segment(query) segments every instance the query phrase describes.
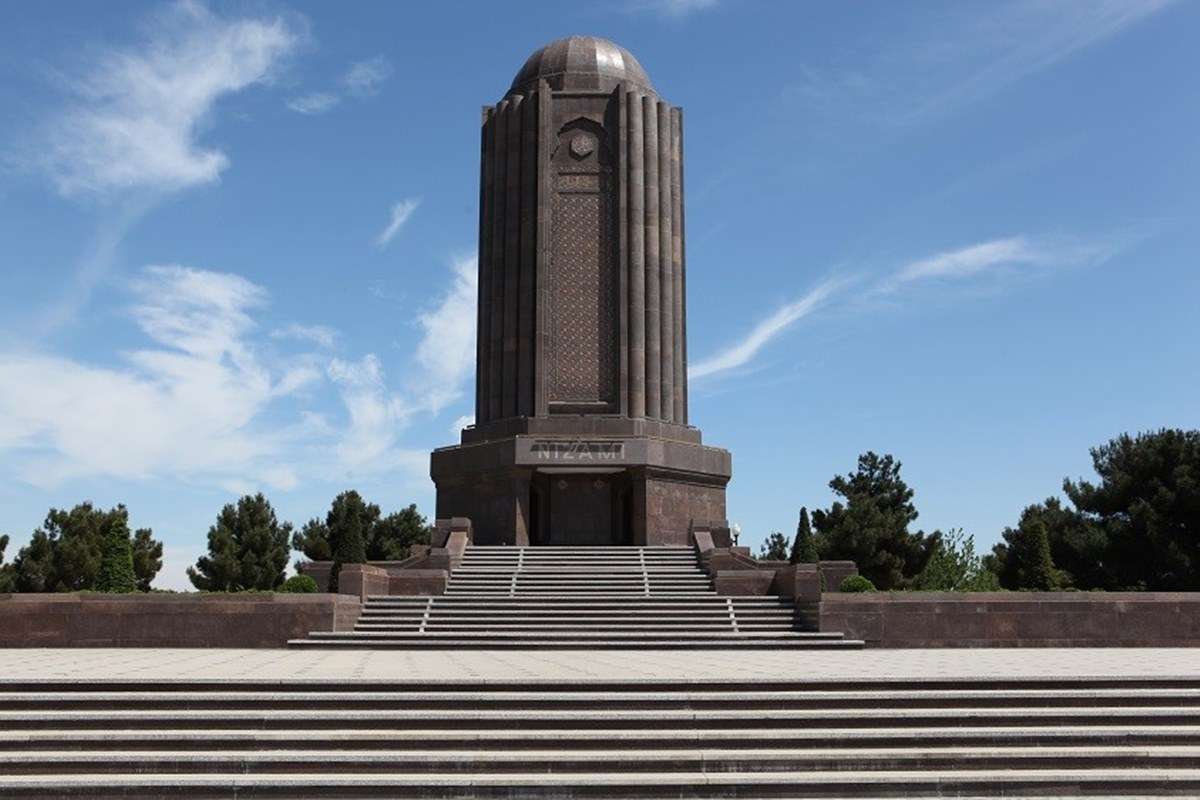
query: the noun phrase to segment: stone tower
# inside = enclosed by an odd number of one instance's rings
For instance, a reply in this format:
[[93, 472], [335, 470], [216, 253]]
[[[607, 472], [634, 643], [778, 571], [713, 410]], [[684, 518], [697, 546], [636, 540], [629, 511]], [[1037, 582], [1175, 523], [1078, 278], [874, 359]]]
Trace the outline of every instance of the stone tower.
[[533, 52], [498, 105], [483, 108], [481, 139], [479, 286], [475, 425], [463, 431], [461, 444], [433, 451], [430, 471], [437, 488], [437, 517], [471, 517], [478, 544], [686, 544], [692, 522], [723, 521], [731, 461], [728, 451], [701, 445], [700, 430], [688, 424], [682, 110], [660, 98], [640, 64], [628, 51], [605, 39], [572, 35]]

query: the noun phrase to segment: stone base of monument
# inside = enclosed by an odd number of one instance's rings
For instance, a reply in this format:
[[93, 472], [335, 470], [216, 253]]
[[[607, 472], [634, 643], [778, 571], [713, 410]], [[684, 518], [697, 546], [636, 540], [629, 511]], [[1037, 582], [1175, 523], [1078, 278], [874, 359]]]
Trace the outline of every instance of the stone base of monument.
[[[731, 457], [727, 450], [702, 445], [695, 429], [642, 420], [577, 418], [568, 425], [562, 420], [519, 420], [528, 432], [494, 439], [472, 430], [464, 431], [463, 444], [433, 451], [430, 474], [437, 488], [437, 517], [470, 517], [478, 544], [547, 545], [689, 545], [693, 521], [726, 518], [725, 489], [731, 474]], [[648, 428], [674, 438], [634, 434]], [[575, 428], [572, 434], [552, 433], [563, 428]], [[624, 430], [631, 435], [613, 435]]]

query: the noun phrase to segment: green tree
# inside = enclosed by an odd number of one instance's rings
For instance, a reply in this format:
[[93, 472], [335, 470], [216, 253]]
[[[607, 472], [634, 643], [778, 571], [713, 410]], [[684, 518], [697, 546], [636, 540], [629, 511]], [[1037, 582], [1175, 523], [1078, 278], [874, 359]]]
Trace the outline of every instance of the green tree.
[[[101, 568], [104, 543], [113, 524], [119, 523], [128, 529], [128, 512], [123, 504], [107, 511], [95, 508], [91, 502], [84, 502], [69, 510], [51, 509], [41, 527], [33, 532], [30, 542], [18, 552], [11, 566], [12, 581], [16, 591], [27, 592], [76, 591], [94, 589]], [[154, 540], [151, 529], [143, 528], [135, 532], [132, 544], [135, 574], [138, 586], [148, 588], [161, 567], [161, 543]]]
[[207, 591], [273, 590], [283, 583], [287, 564], [292, 527], [291, 523], [278, 521], [273, 508], [261, 492], [253, 496], [243, 496], [237, 503], [225, 505], [208, 533], [208, 555], [200, 557], [195, 566], [187, 569], [188, 577], [196, 588]]
[[330, 573], [330, 591], [337, 592], [341, 566], [347, 564], [361, 564], [367, 560], [366, 542], [368, 529], [378, 517], [380, 512], [378, 506], [366, 504], [357, 492], [349, 490], [336, 498], [327, 517], [333, 561]]
[[1054, 567], [1047, 528], [1043, 522], [1035, 519], [1021, 532], [1020, 545], [1016, 549], [1019, 582], [1023, 588], [1041, 591], [1054, 591], [1063, 588], [1062, 574]]
[[835, 501], [829, 510], [814, 510], [812, 520], [817, 533], [817, 546], [822, 559], [852, 559], [862, 574], [881, 590], [906, 589], [925, 566], [935, 549], [941, 533], [910, 532], [908, 527], [919, 516], [912, 502], [913, 492], [900, 477], [901, 464], [890, 455], [880, 456], [871, 451], [859, 456], [856, 472], [843, 476], [836, 476], [828, 486], [846, 502]]
[[759, 558], [764, 560], [783, 561], [788, 558], [788, 542], [786, 537], [779, 531], [773, 531], [767, 538], [760, 547]]
[[926, 566], [913, 582], [911, 587], [918, 590], [966, 592], [993, 591], [1000, 588], [996, 575], [987, 568], [982, 557], [976, 555], [973, 537], [967, 535], [960, 529], [953, 529], [941, 536]]
[[371, 529], [368, 535], [367, 554], [368, 560], [401, 560], [408, 557], [414, 545], [430, 543], [432, 528], [425, 517], [419, 513], [415, 504], [411, 504], [405, 508], [380, 519]]
[[137, 580], [134, 568], [133, 552], [128, 525], [119, 517], [113, 520], [105, 537], [102, 549], [101, 565], [96, 579], [95, 590], [100, 592], [129, 593], [137, 590]]
[[819, 560], [819, 556], [813, 534], [807, 507], [801, 507], [796, 534], [791, 551], [789, 560], [791, 564], [815, 563]]
[[1046, 529], [1052, 557], [1063, 586], [1084, 589], [1119, 589], [1118, 579], [1109, 566], [1108, 539], [1104, 526], [1065, 506], [1056, 498], [1051, 497], [1040, 503], [1029, 506], [1022, 511], [1017, 526], [1003, 529], [1001, 542], [994, 546], [991, 554], [985, 558], [986, 567], [997, 575], [1000, 584], [1004, 589], [1016, 590], [1033, 588], [1022, 584], [1022, 564], [1029, 549], [1027, 540], [1033, 525], [1039, 521]]
[[131, 548], [133, 568], [136, 578], [137, 591], [147, 592], [151, 590], [151, 584], [153, 579], [161, 569], [163, 564], [163, 544], [153, 539], [150, 529], [139, 529], [134, 532]]
[[0, 535], [0, 593], [5, 593], [12, 592], [15, 587], [15, 573], [11, 564], [4, 564], [4, 554], [10, 539], [8, 535]]
[[429, 543], [431, 529], [425, 517], [419, 513], [415, 504], [382, 518], [378, 505], [365, 503], [356, 491], [346, 491], [336, 497], [324, 520], [315, 518], [306, 523], [293, 537], [293, 548], [303, 553], [306, 558], [313, 561], [329, 561], [333, 559], [334, 540], [345, 535], [342, 528], [347, 520], [352, 520], [361, 525], [365, 535], [366, 561], [401, 560], [408, 557], [412, 545]]
[[1105, 566], [1115, 587], [1168, 591], [1200, 591], [1200, 430], [1163, 429], [1134, 436], [1126, 434], [1090, 451], [1098, 482], [1064, 480], [1063, 490], [1085, 519], [1102, 527], [1107, 540]]

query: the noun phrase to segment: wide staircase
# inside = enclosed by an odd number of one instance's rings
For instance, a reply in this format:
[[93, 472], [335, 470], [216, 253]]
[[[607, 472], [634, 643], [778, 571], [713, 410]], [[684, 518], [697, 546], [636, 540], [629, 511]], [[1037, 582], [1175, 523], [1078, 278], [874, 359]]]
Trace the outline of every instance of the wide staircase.
[[570, 798], [1103, 798], [1200, 797], [1200, 680], [896, 680], [873, 683], [845, 680], [701, 682], [680, 678], [648, 680], [466, 681], [426, 684], [362, 680], [348, 675], [345, 680], [179, 681], [7, 682], [0, 687], [0, 797], [29, 798]]
[[862, 642], [846, 640], [840, 634], [800, 630], [794, 606], [773, 596], [724, 597], [716, 594], [692, 547], [530, 547], [470, 546], [459, 567], [452, 571], [444, 595], [424, 597], [371, 596], [352, 632], [312, 632], [307, 638], [290, 642], [295, 647], [355, 648], [474, 647], [503, 648], [707, 648], [740, 647], [861, 648]]

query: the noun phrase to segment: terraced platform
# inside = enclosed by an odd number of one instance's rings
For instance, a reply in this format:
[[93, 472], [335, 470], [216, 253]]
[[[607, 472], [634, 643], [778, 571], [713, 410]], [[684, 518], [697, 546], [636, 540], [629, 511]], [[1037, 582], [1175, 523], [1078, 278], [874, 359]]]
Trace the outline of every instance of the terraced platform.
[[[194, 670], [174, 680], [146, 677], [115, 680], [101, 672], [92, 681], [11, 679], [0, 685], [0, 796], [30, 798], [268, 797], [445, 798], [538, 797], [695, 798], [1200, 797], [1200, 678], [1143, 677], [837, 678], [824, 666], [815, 679], [775, 678], [504, 680], [496, 677], [505, 664], [465, 678], [476, 656], [444, 657], [447, 678], [428, 682], [379, 680], [380, 654], [365, 654], [339, 681], [294, 661], [287, 677], [198, 679]], [[764, 667], [748, 652], [747, 672], [758, 675]]]
[[353, 631], [311, 633], [307, 638], [290, 642], [295, 647], [395, 649], [457, 647], [518, 648], [692, 648], [750, 647], [861, 648], [862, 642], [845, 640], [841, 634], [800, 630], [793, 606], [774, 597], [723, 597], [716, 594], [692, 547], [528, 547], [469, 546], [460, 566], [451, 572], [445, 595], [430, 597], [371, 596]]

